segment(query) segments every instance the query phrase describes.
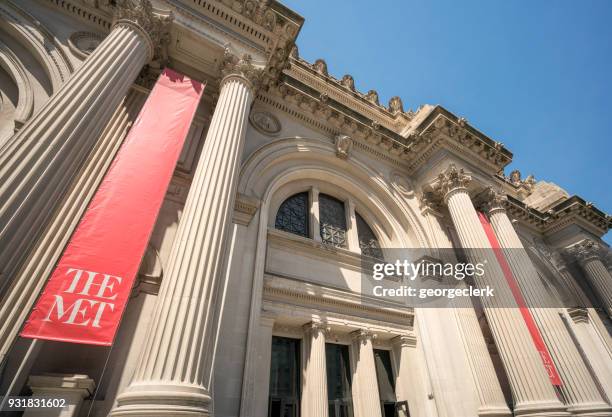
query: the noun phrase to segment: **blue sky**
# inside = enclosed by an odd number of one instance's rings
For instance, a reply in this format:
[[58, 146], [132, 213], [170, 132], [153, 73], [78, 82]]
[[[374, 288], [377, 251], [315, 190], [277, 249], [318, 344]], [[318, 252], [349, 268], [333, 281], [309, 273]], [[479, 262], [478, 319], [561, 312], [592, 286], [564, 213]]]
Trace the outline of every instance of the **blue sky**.
[[[300, 55], [311, 62], [318, 58], [326, 59], [330, 73], [337, 77], [347, 73], [352, 74], [359, 91], [377, 90], [383, 104], [394, 95], [400, 95], [406, 109], [415, 109], [422, 103], [442, 105], [494, 139], [503, 142], [514, 155], [513, 163], [505, 170], [519, 169], [524, 176], [533, 173], [536, 178], [556, 183], [572, 194], [576, 194], [608, 213], [612, 213], [612, 143], [612, 0], [461, 0], [352, 1], [280, 0], [306, 18], [298, 40]], [[612, 244], [612, 232], [605, 239]]]

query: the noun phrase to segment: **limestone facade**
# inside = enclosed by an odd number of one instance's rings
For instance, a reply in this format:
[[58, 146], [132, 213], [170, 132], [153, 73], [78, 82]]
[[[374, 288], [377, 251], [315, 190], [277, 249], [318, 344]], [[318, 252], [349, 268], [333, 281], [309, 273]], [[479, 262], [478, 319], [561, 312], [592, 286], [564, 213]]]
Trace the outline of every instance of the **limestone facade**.
[[[503, 171], [514, 156], [503, 144], [488, 137], [463, 118], [440, 106], [423, 105], [411, 110], [396, 96], [382, 104], [376, 91], [359, 92], [351, 75], [336, 77], [323, 59], [310, 63], [300, 57], [295, 43], [305, 19], [275, 0], [6, 0], [0, 3], [0, 394], [65, 397], [70, 405], [50, 416], [101, 416], [333, 417], [343, 415], [355, 417], [612, 416], [612, 254], [602, 237], [612, 225], [612, 217], [555, 184]], [[206, 89], [175, 170], [113, 348], [19, 339], [20, 329], [162, 69], [167, 66], [206, 83]], [[498, 301], [459, 301], [450, 308], [414, 308], [395, 302], [362, 296], [363, 257], [388, 258], [390, 248], [422, 248], [435, 255], [442, 250], [491, 257], [491, 245], [478, 220], [478, 211], [486, 215], [503, 250], [515, 250], [507, 261], [527, 301], [547, 306], [551, 296], [562, 307], [529, 309], [564, 384], [553, 387], [519, 310]], [[493, 267], [487, 279], [504, 281], [503, 269]]]

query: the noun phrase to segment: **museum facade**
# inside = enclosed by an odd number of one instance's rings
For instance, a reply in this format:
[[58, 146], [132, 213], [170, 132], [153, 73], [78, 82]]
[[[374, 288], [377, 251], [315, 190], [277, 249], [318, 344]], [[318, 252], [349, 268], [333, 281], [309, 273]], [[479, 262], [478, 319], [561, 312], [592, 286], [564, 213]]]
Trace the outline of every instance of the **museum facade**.
[[[612, 254], [602, 237], [612, 224], [610, 215], [552, 183], [504, 170], [514, 156], [506, 147], [442, 106], [422, 105], [414, 110], [405, 109], [400, 96], [381, 104], [376, 90], [361, 92], [351, 75], [333, 76], [322, 58], [310, 63], [300, 57], [295, 43], [305, 19], [275, 0], [4, 0], [0, 4], [0, 321], [1, 395], [65, 399], [68, 405], [60, 409], [13, 411], [6, 415], [85, 416], [347, 417], [612, 416]], [[164, 67], [206, 84], [180, 153], [112, 347], [20, 337], [21, 330], [130, 130], [140, 122], [139, 115]], [[366, 295], [363, 276], [369, 276], [368, 260], [394, 261], [398, 247], [427, 251], [429, 261], [472, 259], [472, 249], [507, 255], [473, 283], [474, 288], [512, 276], [517, 286], [494, 300], [466, 297], [437, 309]]]

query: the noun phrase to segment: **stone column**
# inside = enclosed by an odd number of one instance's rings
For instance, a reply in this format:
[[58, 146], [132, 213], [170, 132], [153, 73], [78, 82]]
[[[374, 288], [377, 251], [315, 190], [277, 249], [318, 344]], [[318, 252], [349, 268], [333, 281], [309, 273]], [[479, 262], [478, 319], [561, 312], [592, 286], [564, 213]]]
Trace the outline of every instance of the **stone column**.
[[76, 175], [65, 196], [34, 246], [29, 256], [16, 273], [0, 305], [0, 363], [8, 353], [16, 337], [45, 283], [55, 266], [86, 208], [131, 126], [146, 99], [146, 94], [141, 87], [133, 87], [118, 107], [88, 158]]
[[[465, 349], [465, 353], [473, 376], [474, 385], [479, 401], [478, 416], [499, 417], [512, 415], [507, 405], [485, 340], [472, 301], [463, 297], [459, 297], [454, 300], [453, 307], [439, 313], [446, 314], [454, 312]], [[440, 220], [441, 214], [434, 209], [434, 205], [427, 194], [421, 196], [421, 214], [427, 219], [433, 246], [433, 251], [438, 251], [437, 256], [444, 258], [449, 255], [452, 250], [452, 244], [444, 232]], [[445, 262], [457, 262], [456, 257], [452, 259], [441, 259]], [[458, 286], [462, 288], [468, 287], [464, 281]], [[422, 315], [429, 312], [424, 311]]]
[[254, 84], [261, 73], [252, 66], [250, 55], [239, 59], [226, 51], [223, 61], [219, 97], [179, 224], [149, 330], [142, 351], [142, 356], [130, 385], [117, 399], [118, 406], [110, 412], [114, 416], [149, 416], [153, 413], [157, 416], [212, 416], [212, 368], [217, 335], [216, 311], [218, 298], [223, 287], [223, 263], [227, 233], [230, 228], [242, 151], [245, 138], [248, 115], [254, 95]]
[[140, 0], [138, 8], [127, 2], [116, 8], [115, 23], [110, 33], [61, 88], [0, 150], [0, 249], [0, 296], [13, 279], [15, 273], [56, 208], [60, 203], [76, 173], [90, 153], [108, 122], [144, 65], [153, 57], [154, 46], [159, 44], [170, 19], [154, 16], [148, 0]]
[[501, 247], [505, 249], [504, 254], [510, 266], [531, 313], [539, 329], [559, 374], [562, 382], [560, 389], [568, 405], [568, 410], [575, 415], [608, 415], [612, 416], [612, 410], [602, 397], [594, 380], [582, 358], [557, 309], [551, 308], [555, 302], [550, 297], [529, 257], [504, 208], [505, 197], [489, 189], [486, 196], [487, 200], [485, 206], [488, 212], [491, 224]]
[[355, 417], [381, 417], [381, 408], [373, 348], [372, 343], [373, 333], [363, 330], [359, 330], [352, 333], [353, 338], [353, 342], [351, 346], [351, 361], [353, 364], [353, 391], [352, 389]]
[[25, 417], [77, 417], [84, 398], [86, 398], [93, 393], [95, 385], [94, 381], [85, 375], [72, 375], [51, 374], [47, 375], [30, 376], [28, 383], [33, 393], [32, 398], [55, 400], [61, 399], [65, 401], [65, 406], [60, 408], [31, 408], [26, 410], [23, 415]]
[[484, 231], [468, 192], [467, 186], [472, 178], [452, 164], [432, 183], [432, 188], [441, 195], [448, 208], [460, 242], [470, 262], [475, 263], [486, 262], [486, 274], [482, 277], [474, 276], [477, 286], [484, 287], [491, 285], [495, 290], [495, 297], [484, 297], [482, 301], [487, 319], [504, 365], [512, 390], [514, 402], [514, 412], [516, 416], [567, 416], [566, 407], [560, 402], [550, 381], [522, 316], [518, 308], [512, 307], [514, 299]]
[[583, 269], [588, 280], [599, 298], [609, 317], [612, 317], [612, 278], [609, 272], [601, 260], [600, 255], [602, 248], [599, 244], [590, 239], [586, 239], [566, 249], [569, 255], [575, 256]]
[[313, 322], [304, 326], [304, 337], [302, 347], [302, 378], [301, 411], [300, 416], [305, 417], [328, 417], [328, 396], [327, 383], [326, 360], [325, 338], [326, 328], [321, 323]]

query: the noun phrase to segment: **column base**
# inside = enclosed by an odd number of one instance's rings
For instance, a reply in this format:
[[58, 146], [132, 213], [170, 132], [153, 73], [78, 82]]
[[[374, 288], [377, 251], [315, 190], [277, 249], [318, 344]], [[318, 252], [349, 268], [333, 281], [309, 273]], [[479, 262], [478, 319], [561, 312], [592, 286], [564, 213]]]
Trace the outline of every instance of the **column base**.
[[201, 386], [182, 384], [171, 384], [157, 383], [155, 384], [135, 384], [130, 386], [121, 394], [117, 398], [117, 405], [109, 412], [109, 417], [129, 416], [134, 417], [212, 417], [212, 399], [207, 390]]
[[507, 406], [498, 405], [500, 406], [490, 406], [480, 407], [478, 410], [478, 417], [510, 417], [513, 415]]
[[572, 415], [584, 417], [612, 417], [612, 407], [605, 403], [593, 403], [591, 404], [581, 404], [574, 406], [569, 406], [567, 409]]
[[531, 402], [529, 403], [521, 403], [517, 404], [514, 410], [514, 417], [570, 417], [571, 415], [567, 410], [566, 406], [559, 402]]

